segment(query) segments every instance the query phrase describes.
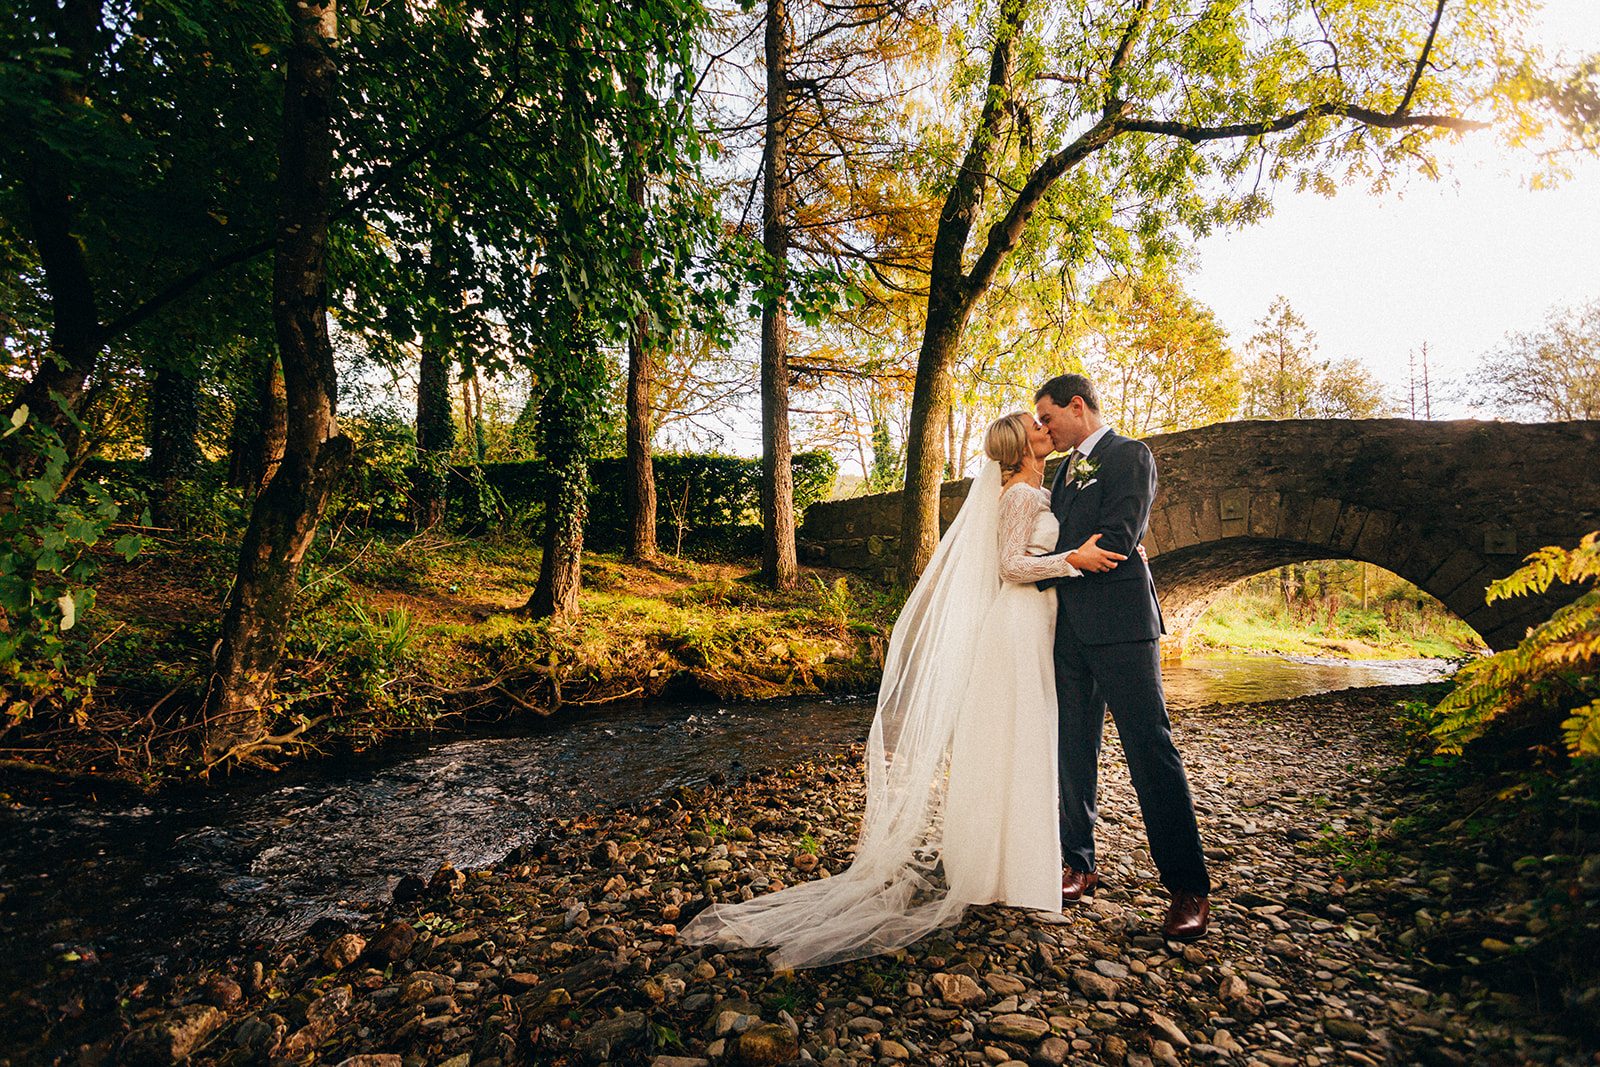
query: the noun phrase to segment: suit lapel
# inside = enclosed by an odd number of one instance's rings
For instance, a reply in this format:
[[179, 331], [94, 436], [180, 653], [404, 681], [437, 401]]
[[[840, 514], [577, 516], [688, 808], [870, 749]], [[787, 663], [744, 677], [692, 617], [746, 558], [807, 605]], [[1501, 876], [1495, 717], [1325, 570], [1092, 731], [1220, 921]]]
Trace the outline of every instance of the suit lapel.
[[[1078, 499], [1081, 486], [1076, 480], [1065, 486], [1064, 494], [1065, 512], [1069, 513]], [[1116, 436], [1115, 431], [1107, 431], [1095, 444], [1094, 448], [1084, 458], [1088, 460], [1093, 460], [1102, 453], [1109, 441]], [[1058, 476], [1062, 473], [1058, 470]]]

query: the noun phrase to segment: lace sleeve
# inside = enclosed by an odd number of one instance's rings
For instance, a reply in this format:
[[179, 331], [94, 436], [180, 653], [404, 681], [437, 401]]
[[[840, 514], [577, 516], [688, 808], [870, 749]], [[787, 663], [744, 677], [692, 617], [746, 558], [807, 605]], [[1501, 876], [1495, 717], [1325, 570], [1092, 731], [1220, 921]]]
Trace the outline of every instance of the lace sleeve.
[[1066, 553], [1034, 557], [1026, 551], [1039, 509], [1038, 497], [1024, 487], [1014, 486], [1001, 496], [999, 522], [999, 573], [1003, 580], [1015, 583], [1032, 583], [1043, 579], [1079, 576], [1081, 572], [1066, 561]]

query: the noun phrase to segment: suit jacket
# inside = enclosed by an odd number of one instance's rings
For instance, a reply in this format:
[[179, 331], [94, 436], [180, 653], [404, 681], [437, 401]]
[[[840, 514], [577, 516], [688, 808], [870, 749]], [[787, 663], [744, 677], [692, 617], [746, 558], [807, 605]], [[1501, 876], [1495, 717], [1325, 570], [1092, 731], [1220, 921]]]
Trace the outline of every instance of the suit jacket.
[[1157, 639], [1165, 631], [1155, 587], [1147, 564], [1136, 551], [1145, 534], [1158, 485], [1153, 457], [1145, 444], [1109, 431], [1099, 440], [1088, 458], [1095, 467], [1086, 483], [1066, 481], [1067, 462], [1059, 465], [1051, 489], [1051, 507], [1060, 525], [1056, 552], [1075, 550], [1095, 533], [1100, 533], [1099, 547], [1129, 556], [1112, 571], [1040, 581], [1039, 587], [1058, 589], [1058, 634], [1064, 622], [1084, 645], [1095, 645]]

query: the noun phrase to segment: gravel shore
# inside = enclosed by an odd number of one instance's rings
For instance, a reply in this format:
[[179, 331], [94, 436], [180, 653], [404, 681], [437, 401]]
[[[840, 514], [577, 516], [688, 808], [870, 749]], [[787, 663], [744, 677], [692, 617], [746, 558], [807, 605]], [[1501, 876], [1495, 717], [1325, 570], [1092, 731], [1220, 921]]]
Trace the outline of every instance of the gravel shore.
[[1202, 710], [1177, 722], [1216, 884], [1211, 933], [1191, 946], [1164, 942], [1157, 929], [1165, 906], [1112, 729], [1103, 762], [1100, 891], [1059, 916], [998, 907], [970, 908], [963, 922], [891, 956], [796, 973], [772, 974], [758, 950], [687, 949], [675, 930], [710, 900], [741, 900], [847, 867], [861, 804], [860, 751], [823, 753], [807, 764], [760, 770], [643, 809], [570, 819], [489, 869], [408, 874], [365, 922], [341, 929], [325, 922], [292, 944], [253, 947], [205, 969], [107, 990], [86, 960], [31, 989], [9, 992], [0, 1013], [0, 1064], [160, 1067], [170, 1064], [374, 1067], [520, 1067], [527, 1064], [886, 1064], [1249, 1064], [1254, 1065], [1599, 1063], [1600, 845], [1591, 798], [1579, 797], [1568, 818], [1480, 827], [1472, 819], [1478, 793], [1426, 793], [1397, 764], [1395, 707], [1410, 687]]

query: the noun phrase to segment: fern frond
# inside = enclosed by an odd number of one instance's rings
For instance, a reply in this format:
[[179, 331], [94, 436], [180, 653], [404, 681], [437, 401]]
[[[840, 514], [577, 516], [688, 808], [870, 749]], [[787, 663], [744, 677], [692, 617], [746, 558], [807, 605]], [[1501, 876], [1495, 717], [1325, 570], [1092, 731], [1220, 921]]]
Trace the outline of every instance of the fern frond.
[[1575, 757], [1600, 757], [1600, 698], [1573, 710], [1573, 715], [1563, 722], [1563, 733], [1570, 754]]
[[1497, 600], [1530, 593], [1543, 593], [1556, 581], [1578, 584], [1600, 577], [1600, 541], [1596, 540], [1598, 531], [1584, 536], [1577, 547], [1569, 550], [1556, 546], [1543, 547], [1525, 557], [1524, 566], [1490, 585], [1486, 591], [1486, 602], [1491, 604]]

